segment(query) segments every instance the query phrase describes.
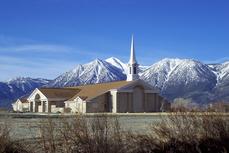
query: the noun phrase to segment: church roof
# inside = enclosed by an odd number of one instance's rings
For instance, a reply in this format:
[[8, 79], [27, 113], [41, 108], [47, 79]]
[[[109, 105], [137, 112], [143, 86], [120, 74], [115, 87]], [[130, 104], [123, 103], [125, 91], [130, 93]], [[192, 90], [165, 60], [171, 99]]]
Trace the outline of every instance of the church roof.
[[20, 98], [19, 101], [20, 99], [21, 103], [28, 103], [27, 99], [25, 98]]
[[80, 91], [80, 89], [74, 88], [40, 88], [39, 90], [48, 98], [59, 98], [67, 100], [71, 98], [75, 95]]
[[72, 101], [78, 97], [79, 97], [83, 100], [84, 100], [88, 101], [109, 91], [115, 89], [120, 89], [124, 87], [128, 87], [130, 85], [135, 83], [139, 83], [143, 84], [154, 91], [156, 92], [154, 93], [159, 92], [155, 89], [154, 89], [149, 85], [143, 81], [141, 80], [136, 80], [134, 81], [119, 81], [104, 83], [93, 84], [77, 86], [73, 87], [55, 88], [40, 88], [38, 89], [46, 98], [51, 99], [60, 99], [66, 101]]
[[70, 88], [76, 89], [80, 89], [80, 91], [74, 96], [70, 99], [68, 100], [73, 100], [78, 97], [82, 97], [81, 99], [85, 100], [89, 100], [95, 98], [95, 97], [107, 92], [108, 91], [112, 89], [117, 89], [127, 85], [131, 83], [133, 81], [117, 81], [115, 82], [103, 83], [87, 85], [72, 87]]
[[20, 102], [23, 103], [28, 103], [27, 97], [28, 99], [29, 95], [30, 94], [25, 94], [27, 95], [24, 95], [17, 99], [18, 100], [22, 101]]
[[57, 88], [42, 88], [38, 89], [49, 99], [50, 98], [55, 98], [72, 101], [73, 100], [78, 97], [79, 97], [83, 100], [89, 100], [94, 98], [113, 89], [118, 89], [127, 85], [133, 82], [134, 81], [115, 81], [117, 82], [102, 83], [86, 85], [77, 86], [73, 87]]

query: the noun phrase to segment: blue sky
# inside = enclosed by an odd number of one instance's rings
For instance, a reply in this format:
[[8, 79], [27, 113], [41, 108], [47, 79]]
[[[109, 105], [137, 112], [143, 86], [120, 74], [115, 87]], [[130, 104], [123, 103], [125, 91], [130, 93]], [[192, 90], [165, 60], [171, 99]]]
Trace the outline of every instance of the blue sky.
[[42, 77], [52, 79], [58, 75], [72, 68], [76, 65], [85, 63], [96, 58], [104, 59], [113, 56], [127, 62], [129, 55], [131, 34], [133, 33], [135, 37], [135, 45], [137, 57], [140, 64], [145, 65], [150, 65], [159, 60], [165, 58], [192, 58], [207, 63], [218, 62], [222, 62], [229, 59], [229, 0], [0, 0], [0, 82], [18, 76]]

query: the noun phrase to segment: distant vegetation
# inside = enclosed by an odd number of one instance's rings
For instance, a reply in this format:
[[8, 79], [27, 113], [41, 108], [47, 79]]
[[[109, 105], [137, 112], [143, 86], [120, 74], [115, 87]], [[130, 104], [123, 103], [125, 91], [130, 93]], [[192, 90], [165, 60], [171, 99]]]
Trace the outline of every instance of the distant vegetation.
[[219, 102], [210, 103], [206, 105], [202, 105], [197, 103], [194, 103], [191, 99], [177, 98], [171, 103], [171, 111], [174, 112], [185, 112], [189, 111], [194, 112], [225, 112], [229, 112], [229, 104], [228, 102], [224, 102], [218, 101]]
[[39, 135], [32, 140], [21, 139], [19, 140], [15, 140], [10, 137], [10, 127], [6, 124], [1, 125], [0, 132], [0, 152], [31, 153], [100, 153], [168, 153], [191, 153], [195, 152], [202, 153], [208, 152], [213, 153], [224, 153], [229, 152], [229, 116], [221, 113], [200, 113], [194, 112], [190, 113], [184, 112], [176, 112], [166, 116], [162, 116], [162, 120], [156, 124], [155, 123], [149, 126], [150, 132], [146, 133], [138, 133], [130, 131], [126, 132], [123, 131], [117, 118], [105, 115], [90, 117], [86, 117], [81, 115], [77, 115], [72, 118], [63, 118], [57, 121], [51, 118], [45, 119], [41, 122], [36, 124], [39, 130]]

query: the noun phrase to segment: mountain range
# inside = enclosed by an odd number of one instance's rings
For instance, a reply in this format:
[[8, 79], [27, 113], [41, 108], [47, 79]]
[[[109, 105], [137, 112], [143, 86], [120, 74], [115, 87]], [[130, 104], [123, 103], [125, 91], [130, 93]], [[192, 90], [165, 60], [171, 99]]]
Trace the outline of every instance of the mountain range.
[[[170, 101], [172, 101], [176, 98], [185, 98], [190, 99], [194, 102], [201, 104], [206, 104], [210, 102], [221, 101], [229, 101], [229, 62], [226, 62], [218, 64], [205, 64], [199, 61], [191, 59], [173, 59], [165, 58], [149, 66], [139, 66], [139, 71], [140, 79], [144, 80], [153, 86], [159, 89], [162, 95]], [[118, 59], [113, 57], [104, 60], [96, 59], [86, 64], [78, 65], [73, 69], [62, 74], [53, 80], [43, 79], [22, 78], [22, 77], [17, 78], [4, 82], [0, 82], [0, 107], [9, 107], [12, 101], [19, 97], [29, 93], [36, 88], [44, 86], [45, 87], [60, 87], [73, 86], [106, 82], [125, 80], [126, 79], [127, 65]]]
[[40, 87], [46, 85], [51, 80], [45, 79], [39, 79], [41, 78], [35, 79], [31, 78], [27, 77], [27, 78], [22, 77], [19, 77], [15, 78], [5, 82], [0, 82], [0, 107], [9, 108], [11, 107], [11, 103], [16, 99], [20, 97], [28, 94], [33, 90], [38, 87]]

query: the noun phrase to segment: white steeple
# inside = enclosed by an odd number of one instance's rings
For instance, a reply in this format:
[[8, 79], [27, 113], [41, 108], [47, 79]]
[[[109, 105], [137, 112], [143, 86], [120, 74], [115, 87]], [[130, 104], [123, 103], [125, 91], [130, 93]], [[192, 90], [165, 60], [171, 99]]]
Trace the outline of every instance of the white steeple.
[[131, 46], [131, 50], [130, 57], [129, 64], [132, 63], [130, 64], [137, 63], [135, 56], [135, 52], [134, 43], [134, 38], [132, 34]]
[[131, 81], [139, 79], [138, 70], [138, 64], [136, 60], [135, 53], [134, 42], [134, 38], [132, 34], [131, 46], [130, 59], [128, 64], [128, 68], [127, 81]]

